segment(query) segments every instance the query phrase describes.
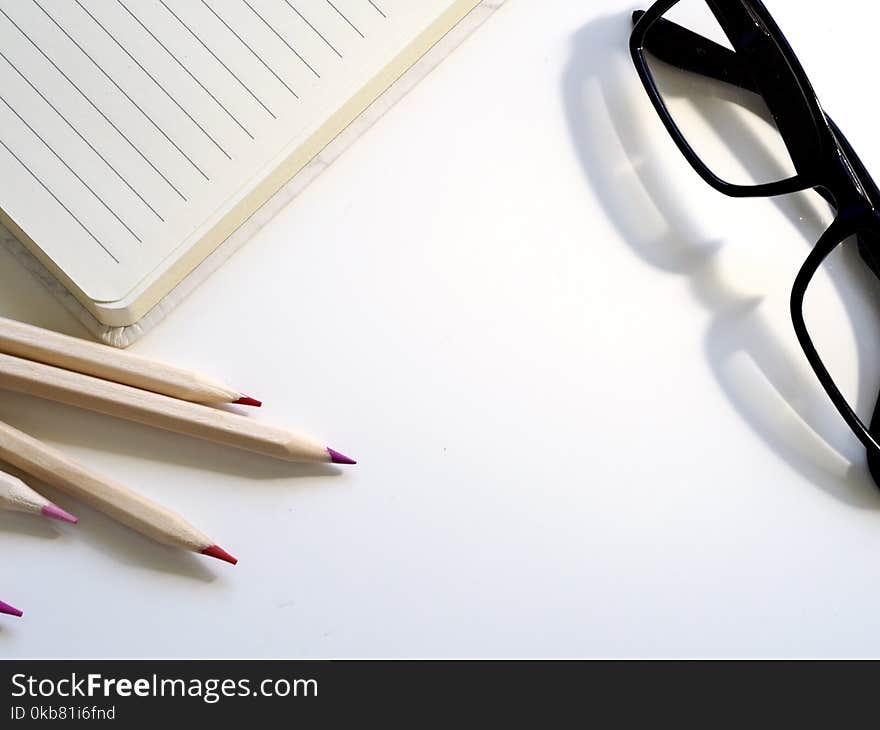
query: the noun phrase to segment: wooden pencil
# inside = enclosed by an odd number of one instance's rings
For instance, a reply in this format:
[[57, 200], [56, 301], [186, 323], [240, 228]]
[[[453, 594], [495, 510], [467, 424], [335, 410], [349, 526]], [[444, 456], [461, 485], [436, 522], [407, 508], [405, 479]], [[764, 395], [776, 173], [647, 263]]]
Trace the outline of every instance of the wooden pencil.
[[0, 388], [19, 392], [229, 446], [289, 461], [353, 464], [353, 460], [328, 447], [279, 427], [259, 422], [240, 415], [177, 399], [5, 354], [0, 354]]
[[200, 553], [236, 564], [236, 560], [177, 514], [133, 491], [93, 472], [39, 441], [0, 420], [0, 459], [39, 480], [104, 513], [123, 524], [160, 543]]
[[0, 600], [0, 614], [10, 615], [17, 617], [22, 617], [24, 612]]
[[9, 319], [0, 317], [0, 352], [47, 364], [193, 402], [216, 405], [234, 403], [260, 407], [261, 402], [196, 372], [155, 361], [104, 345], [87, 341]]
[[0, 508], [11, 511], [44, 516], [48, 518], [71, 523], [77, 523], [77, 518], [54, 504], [16, 477], [0, 470]]

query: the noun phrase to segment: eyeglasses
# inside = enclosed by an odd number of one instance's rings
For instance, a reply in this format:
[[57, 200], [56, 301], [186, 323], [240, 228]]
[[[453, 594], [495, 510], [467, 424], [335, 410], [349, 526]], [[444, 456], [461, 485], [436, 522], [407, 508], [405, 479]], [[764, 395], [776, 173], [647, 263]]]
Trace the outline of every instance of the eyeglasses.
[[[789, 301], [795, 333], [809, 363], [837, 410], [867, 451], [869, 469], [880, 486], [880, 401], [874, 409], [870, 427], [866, 427], [835, 383], [816, 348], [805, 323], [804, 298], [811, 281], [831, 253], [846, 240], [855, 235], [861, 261], [880, 279], [880, 191], [837, 125], [824, 113], [801, 64], [761, 0], [659, 0], [646, 11], [634, 12], [630, 48], [635, 66], [656, 111], [676, 145], [703, 180], [719, 191], [732, 197], [771, 196], [813, 189], [834, 208], [835, 218], [807, 257], [795, 279]], [[709, 102], [697, 114], [687, 102], [702, 92], [709, 101], [723, 99], [725, 107]], [[765, 121], [760, 130], [750, 127], [740, 113], [746, 108]], [[673, 22], [687, 11], [688, 27]]]

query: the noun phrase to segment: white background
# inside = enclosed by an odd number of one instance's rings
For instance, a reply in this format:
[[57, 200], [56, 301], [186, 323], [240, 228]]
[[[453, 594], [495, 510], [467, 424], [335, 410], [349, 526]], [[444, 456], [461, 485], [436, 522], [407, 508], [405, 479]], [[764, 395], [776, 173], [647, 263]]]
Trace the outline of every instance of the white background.
[[[880, 655], [880, 495], [866, 474], [863, 451], [826, 400], [797, 346], [787, 312], [788, 292], [798, 268], [830, 217], [813, 192], [774, 201], [728, 199], [705, 186], [680, 157], [652, 111], [627, 55], [630, 4], [617, 0], [510, 0], [489, 22], [134, 350], [214, 374], [267, 402], [254, 416], [304, 430], [361, 461], [350, 469], [287, 465], [15, 395], [0, 394], [0, 417], [176, 509], [241, 560], [237, 567], [157, 546], [49, 489], [48, 494], [82, 518], [75, 528], [10, 514], [0, 514], [0, 597], [25, 609], [24, 620], [0, 620], [0, 655], [10, 657], [847, 656]], [[880, 170], [874, 78], [876, 10], [857, 0], [837, 0], [833, 9], [786, 0], [768, 2], [811, 77], [824, 104], [872, 169]], [[832, 351], [834, 372], [869, 413], [877, 390], [877, 328], [855, 259], [840, 258], [810, 294], [817, 335]], [[0, 257], [0, 314], [84, 336], [78, 325], [4, 253]]]

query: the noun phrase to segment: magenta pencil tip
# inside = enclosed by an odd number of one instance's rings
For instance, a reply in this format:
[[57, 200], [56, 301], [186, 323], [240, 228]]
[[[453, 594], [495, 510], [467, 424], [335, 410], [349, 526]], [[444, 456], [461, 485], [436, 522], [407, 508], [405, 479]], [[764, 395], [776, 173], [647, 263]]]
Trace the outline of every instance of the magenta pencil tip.
[[234, 557], [218, 546], [213, 545], [201, 550], [202, 554], [236, 565], [238, 560]]
[[23, 612], [4, 602], [0, 600], [0, 614], [4, 614], [19, 617], [23, 616]]
[[41, 509], [42, 515], [48, 518], [73, 524], [78, 524], [78, 519], [76, 516], [72, 515], [54, 504], [49, 504]]
[[345, 464], [352, 465], [358, 463], [349, 457], [348, 457], [333, 449], [328, 447], [327, 451], [330, 456], [332, 463], [341, 464]]
[[255, 399], [248, 396], [241, 396], [238, 400], [234, 401], [235, 404], [256, 407], [261, 407], [263, 403], [259, 400]]

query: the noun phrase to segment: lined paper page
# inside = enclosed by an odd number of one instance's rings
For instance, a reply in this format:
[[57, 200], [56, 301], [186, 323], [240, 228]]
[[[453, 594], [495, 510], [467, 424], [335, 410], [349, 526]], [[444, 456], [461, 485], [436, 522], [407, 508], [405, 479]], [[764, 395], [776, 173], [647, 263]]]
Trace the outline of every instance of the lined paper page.
[[450, 0], [55, 0], [0, 0], [0, 208], [87, 297], [100, 303], [121, 300], [155, 272], [170, 268], [249, 188], [271, 173], [281, 157], [303, 143], [410, 43], [456, 3]]

